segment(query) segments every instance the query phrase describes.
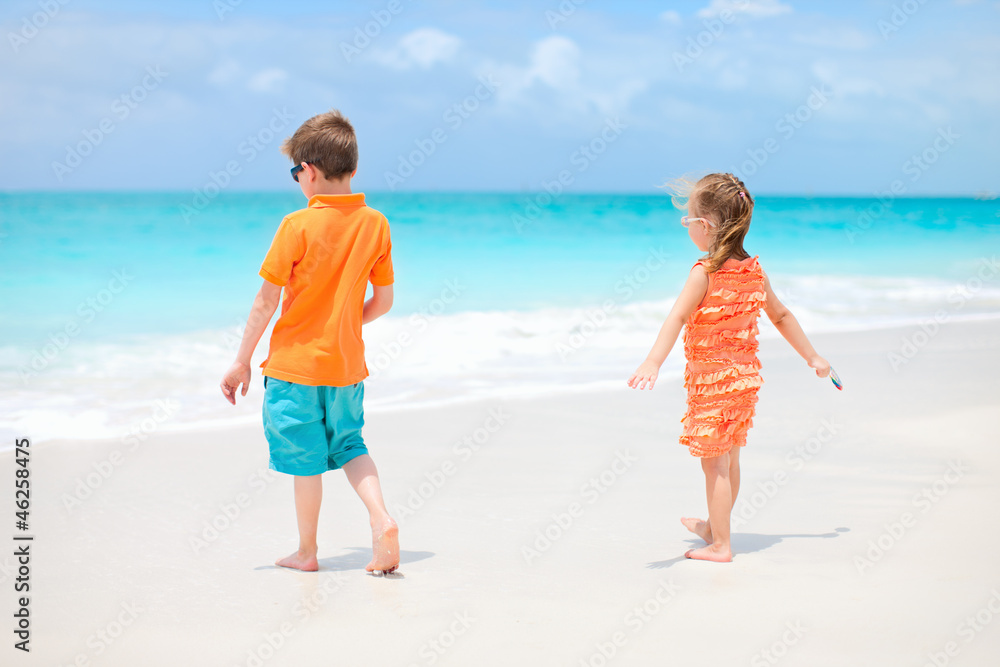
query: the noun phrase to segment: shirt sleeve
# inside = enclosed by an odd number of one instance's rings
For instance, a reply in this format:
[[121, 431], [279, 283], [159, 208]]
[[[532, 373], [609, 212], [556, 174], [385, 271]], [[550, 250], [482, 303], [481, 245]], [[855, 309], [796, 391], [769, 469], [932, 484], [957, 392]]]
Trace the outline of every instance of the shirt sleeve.
[[259, 275], [267, 281], [280, 286], [286, 286], [290, 277], [293, 266], [302, 259], [304, 248], [300, 238], [289, 218], [285, 218], [280, 225], [259, 271]]
[[385, 226], [385, 248], [384, 252], [376, 261], [370, 273], [369, 279], [373, 286], [387, 286], [393, 284], [394, 280], [394, 275], [391, 254], [391, 240], [387, 223]]

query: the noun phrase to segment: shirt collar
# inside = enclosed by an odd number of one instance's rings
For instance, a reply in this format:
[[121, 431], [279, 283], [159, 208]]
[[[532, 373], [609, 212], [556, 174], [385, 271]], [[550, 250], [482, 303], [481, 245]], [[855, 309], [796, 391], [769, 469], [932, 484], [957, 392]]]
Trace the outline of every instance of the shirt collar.
[[365, 205], [365, 195], [362, 193], [353, 193], [340, 195], [320, 194], [314, 195], [309, 200], [308, 207], [353, 207]]

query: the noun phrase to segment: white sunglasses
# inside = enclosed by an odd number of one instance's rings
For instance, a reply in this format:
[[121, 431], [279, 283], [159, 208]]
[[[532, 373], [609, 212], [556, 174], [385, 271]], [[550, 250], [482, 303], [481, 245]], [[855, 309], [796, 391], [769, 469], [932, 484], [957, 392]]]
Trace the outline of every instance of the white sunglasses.
[[707, 227], [715, 228], [715, 223], [711, 220], [706, 218], [698, 217], [686, 216], [681, 217], [681, 225], [686, 228], [690, 226], [691, 223], [697, 222], [701, 222]]

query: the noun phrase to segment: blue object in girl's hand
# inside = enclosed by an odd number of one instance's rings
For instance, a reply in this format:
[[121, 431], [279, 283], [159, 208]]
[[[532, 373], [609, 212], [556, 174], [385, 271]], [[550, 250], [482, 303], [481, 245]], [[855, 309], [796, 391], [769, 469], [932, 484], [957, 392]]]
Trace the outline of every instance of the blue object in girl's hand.
[[829, 375], [835, 387], [839, 390], [843, 391], [843, 384], [841, 380], [837, 374], [831, 366]]

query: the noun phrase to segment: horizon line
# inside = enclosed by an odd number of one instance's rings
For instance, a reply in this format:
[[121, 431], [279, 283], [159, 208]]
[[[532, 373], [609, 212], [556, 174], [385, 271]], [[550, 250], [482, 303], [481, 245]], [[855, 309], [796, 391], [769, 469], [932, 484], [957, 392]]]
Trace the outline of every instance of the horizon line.
[[[151, 189], [131, 188], [121, 189], [99, 188], [50, 188], [0, 188], [0, 195], [37, 194], [156, 194], [164, 195], [175, 194], [189, 194], [199, 188], [175, 189]], [[545, 189], [503, 190], [450, 189], [402, 190], [359, 189], [353, 194], [393, 195], [522, 195], [526, 196], [546, 194]], [[880, 193], [830, 193], [763, 191], [756, 194], [754, 198], [849, 199], [881, 199]], [[991, 201], [1000, 198], [1000, 191], [980, 191], [963, 193], [931, 193], [890, 195], [889, 199], [970, 199], [980, 201]], [[553, 200], [565, 196], [662, 196], [669, 199], [669, 194], [653, 191], [627, 190], [592, 190], [588, 191], [565, 191], [554, 196]], [[212, 197], [236, 195], [259, 194], [274, 195], [285, 194], [302, 196], [294, 189], [259, 189], [228, 189]]]

